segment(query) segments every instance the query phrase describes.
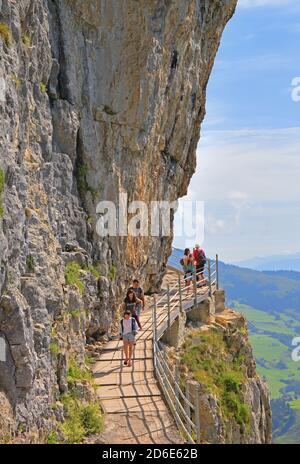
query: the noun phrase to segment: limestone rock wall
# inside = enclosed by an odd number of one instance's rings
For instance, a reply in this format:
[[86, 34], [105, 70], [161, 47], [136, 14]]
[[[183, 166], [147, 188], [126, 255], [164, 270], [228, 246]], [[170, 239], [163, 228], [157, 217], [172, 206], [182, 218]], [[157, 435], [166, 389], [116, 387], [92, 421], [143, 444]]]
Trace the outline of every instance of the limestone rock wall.
[[[119, 192], [128, 192], [129, 200], [175, 200], [185, 194], [196, 164], [195, 155], [201, 121], [205, 112], [205, 90], [224, 26], [234, 12], [235, 0], [0, 0], [0, 237], [0, 336], [6, 343], [6, 362], [0, 361], [0, 389], [5, 407], [10, 412], [6, 430], [11, 431], [11, 416], [14, 416], [14, 431], [50, 428], [53, 418], [52, 403], [66, 387], [65, 377], [68, 359], [73, 355], [83, 365], [85, 342], [110, 330], [123, 292], [133, 274], [138, 274], [149, 291], [160, 285], [173, 238], [99, 238], [95, 231], [97, 201], [115, 200]], [[74, 323], [74, 313], [81, 323]]]

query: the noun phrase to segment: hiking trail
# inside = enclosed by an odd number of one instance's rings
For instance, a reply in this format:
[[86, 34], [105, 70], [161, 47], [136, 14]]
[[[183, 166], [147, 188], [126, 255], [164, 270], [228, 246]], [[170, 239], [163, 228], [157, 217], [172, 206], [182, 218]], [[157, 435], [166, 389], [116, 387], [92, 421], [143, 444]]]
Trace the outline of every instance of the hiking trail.
[[[137, 334], [137, 342], [132, 367], [123, 366], [123, 358], [122, 341], [114, 340], [107, 343], [101, 352], [100, 359], [94, 364], [94, 375], [98, 393], [102, 407], [106, 415], [104, 439], [111, 444], [124, 443], [137, 444], [159, 444], [184, 443], [173, 417], [169, 410], [155, 377], [153, 355], [153, 337], [151, 303], [142, 314], [141, 319], [143, 330]], [[169, 267], [163, 282], [162, 289], [168, 284], [172, 286], [178, 282], [178, 272]], [[157, 312], [158, 329], [162, 328], [165, 322], [164, 302], [158, 303]], [[178, 305], [173, 304], [172, 319], [177, 317], [179, 309], [179, 301]], [[192, 292], [184, 305], [192, 307], [194, 303]], [[174, 298], [173, 303], [179, 300], [179, 296]], [[204, 287], [203, 296], [207, 291], [207, 287]]]

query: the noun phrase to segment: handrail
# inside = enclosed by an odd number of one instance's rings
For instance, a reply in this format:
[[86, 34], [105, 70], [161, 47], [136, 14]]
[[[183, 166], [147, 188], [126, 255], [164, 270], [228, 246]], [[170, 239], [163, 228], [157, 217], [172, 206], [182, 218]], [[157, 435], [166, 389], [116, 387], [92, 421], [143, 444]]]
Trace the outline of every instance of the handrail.
[[[159, 354], [161, 358], [161, 360], [165, 365], [167, 371], [170, 375], [171, 376], [173, 375], [171, 371], [169, 366], [164, 359], [161, 351], [159, 350], [158, 349], [157, 354]], [[178, 392], [182, 399], [186, 400], [187, 403], [190, 408], [194, 409], [194, 405], [187, 400], [186, 399], [184, 394], [179, 386], [178, 386], [179, 388]], [[177, 386], [179, 384], [176, 382]]]
[[[167, 399], [177, 423], [182, 428], [184, 432], [187, 436], [190, 443], [194, 443], [194, 440], [192, 436], [188, 431], [185, 425], [184, 421], [187, 421], [189, 425], [192, 429], [196, 430], [196, 424], [187, 416], [185, 407], [181, 403], [176, 393], [181, 391], [181, 396], [185, 403], [187, 400], [181, 389], [173, 376], [170, 376], [173, 382], [174, 388], [165, 371], [167, 364], [162, 358], [157, 357], [157, 366], [158, 368], [156, 372], [158, 374], [159, 380], [160, 385]], [[169, 392], [164, 382], [164, 381], [168, 384]], [[194, 410], [194, 406], [189, 402], [188, 403]], [[158, 350], [158, 346], [156, 349]], [[182, 415], [181, 417], [180, 412]]]
[[[196, 271], [186, 278], [182, 278], [183, 273], [177, 266], [178, 274], [178, 281], [171, 288], [168, 286], [162, 297], [158, 300], [154, 299], [154, 303], [152, 306], [153, 344], [154, 367], [156, 376], [160, 385], [162, 391], [173, 415], [177, 425], [183, 432], [190, 443], [200, 443], [201, 438], [200, 429], [200, 415], [198, 389], [200, 385], [196, 385], [195, 398], [195, 405], [192, 404], [190, 400], [181, 388], [164, 357], [158, 341], [158, 328], [168, 317], [168, 324], [161, 336], [166, 330], [170, 328], [171, 320], [171, 314], [178, 306], [179, 312], [183, 311], [183, 307], [182, 302], [191, 299], [196, 303], [198, 300], [198, 295], [202, 295], [212, 296], [219, 287], [218, 254], [215, 260], [208, 259], [203, 271], [196, 273]], [[189, 281], [193, 282], [193, 294], [189, 295], [190, 285], [181, 285]], [[197, 279], [205, 272], [208, 272], [208, 278]], [[191, 418], [191, 411], [195, 418], [195, 423]], [[202, 291], [207, 287], [206, 294]], [[157, 315], [160, 317], [158, 322]], [[159, 308], [159, 314], [156, 313]], [[175, 289], [175, 293], [171, 294]], [[195, 435], [197, 438], [195, 442]]]

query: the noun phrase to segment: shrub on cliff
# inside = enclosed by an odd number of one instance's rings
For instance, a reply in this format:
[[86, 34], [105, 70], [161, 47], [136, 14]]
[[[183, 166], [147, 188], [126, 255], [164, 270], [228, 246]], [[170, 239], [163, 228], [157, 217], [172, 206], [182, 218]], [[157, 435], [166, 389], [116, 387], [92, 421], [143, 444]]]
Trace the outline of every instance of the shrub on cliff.
[[201, 331], [194, 331], [187, 336], [181, 354], [181, 365], [182, 369], [191, 374], [193, 379], [197, 381], [205, 388], [207, 392], [215, 395], [217, 399], [220, 412], [226, 422], [234, 420], [243, 428], [247, 428], [250, 421], [250, 408], [244, 401], [242, 391], [242, 385], [246, 380], [246, 376], [242, 368], [243, 362], [243, 357], [239, 356], [232, 357], [232, 355], [229, 351], [226, 339], [223, 333], [212, 330], [202, 334]]
[[72, 262], [67, 263], [65, 267], [65, 276], [66, 284], [69, 285], [75, 285], [82, 294], [84, 292], [85, 286], [83, 282], [81, 280], [81, 269], [80, 265], [76, 262], [74, 261], [70, 261]]
[[0, 23], [0, 36], [3, 38], [4, 42], [8, 48], [11, 44], [11, 42], [12, 38], [10, 29], [8, 25], [4, 23]]

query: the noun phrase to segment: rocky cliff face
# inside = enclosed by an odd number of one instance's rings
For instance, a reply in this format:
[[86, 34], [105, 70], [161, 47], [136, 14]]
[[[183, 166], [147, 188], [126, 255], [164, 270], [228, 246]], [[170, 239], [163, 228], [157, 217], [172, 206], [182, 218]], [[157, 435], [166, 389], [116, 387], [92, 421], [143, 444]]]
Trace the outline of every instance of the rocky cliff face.
[[176, 200], [185, 193], [195, 166], [195, 152], [205, 108], [205, 90], [224, 26], [233, 13], [236, 0], [54, 0], [0, 0], [0, 293], [0, 337], [5, 341], [6, 361], [0, 361], [0, 406], [2, 431], [49, 429], [53, 420], [52, 403], [66, 388], [67, 361], [71, 356], [84, 365], [84, 344], [108, 331], [113, 323], [120, 298], [130, 278], [137, 273], [148, 290], [159, 286], [173, 237], [159, 238], [100, 238], [96, 232], [96, 205], [101, 200], [115, 200], [120, 192], [127, 192], [129, 200]]

